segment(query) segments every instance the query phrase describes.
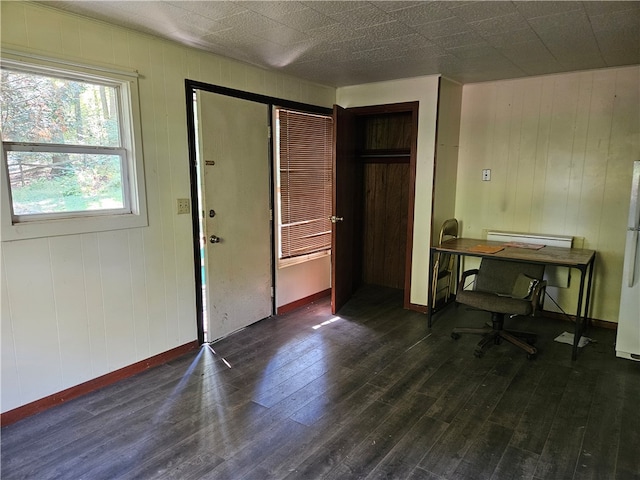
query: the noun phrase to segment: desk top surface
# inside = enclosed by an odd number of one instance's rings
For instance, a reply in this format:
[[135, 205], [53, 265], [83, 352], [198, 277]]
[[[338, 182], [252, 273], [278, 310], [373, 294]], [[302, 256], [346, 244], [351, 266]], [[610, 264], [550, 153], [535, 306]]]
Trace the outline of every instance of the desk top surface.
[[[435, 251], [448, 252], [460, 255], [501, 258], [507, 260], [519, 260], [528, 262], [541, 263], [552, 265], [556, 265], [580, 267], [585, 267], [591, 263], [595, 257], [595, 251], [586, 249], [568, 248], [545, 246], [539, 249], [532, 249], [506, 246], [503, 242], [490, 241], [478, 239], [460, 238], [455, 238], [444, 242], [431, 248]], [[501, 247], [505, 248], [495, 253], [488, 253], [473, 251], [473, 248], [478, 246]]]

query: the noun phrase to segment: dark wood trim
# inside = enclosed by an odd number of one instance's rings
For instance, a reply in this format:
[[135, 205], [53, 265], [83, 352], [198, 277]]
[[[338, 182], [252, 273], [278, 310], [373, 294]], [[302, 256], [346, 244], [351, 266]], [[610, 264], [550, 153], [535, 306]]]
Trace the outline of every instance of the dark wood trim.
[[[435, 211], [435, 200], [436, 180], [438, 157], [438, 139], [440, 119], [439, 116], [441, 109], [441, 98], [442, 78], [439, 76], [438, 84], [436, 111], [435, 135], [433, 164], [432, 178], [431, 195], [432, 199], [431, 203], [430, 228], [430, 232], [429, 245], [433, 245], [434, 228], [438, 228], [433, 223]], [[430, 279], [431, 273], [430, 271], [428, 281], [429, 283], [427, 300], [430, 305], [431, 300], [430, 295], [431, 284]]]
[[[575, 315], [564, 314], [559, 312], [555, 312], [543, 310], [541, 316], [548, 318], [565, 321], [571, 323], [575, 324], [576, 319]], [[589, 318], [588, 323], [589, 325], [598, 327], [603, 328], [616, 330], [618, 324], [615, 322], [604, 320]]]
[[327, 297], [331, 295], [331, 288], [318, 292], [290, 303], [284, 305], [277, 308], [277, 314], [281, 315], [297, 309], [303, 306], [311, 303], [323, 298]]
[[405, 309], [415, 311], [421, 313], [427, 313], [427, 306], [413, 303], [409, 302], [409, 304], [405, 303], [404, 307]]
[[197, 339], [200, 344], [204, 343], [203, 293], [203, 288], [201, 264], [203, 260], [201, 253], [200, 222], [200, 208], [198, 198], [199, 185], [197, 171], [198, 167], [197, 162], [197, 150], [195, 126], [194, 97], [195, 91], [191, 86], [189, 80], [185, 80], [187, 134], [190, 181], [191, 207], [192, 235], [195, 289], [197, 335]]
[[349, 111], [356, 115], [372, 115], [390, 113], [406, 113], [418, 108], [419, 101], [410, 101], [408, 102], [404, 102], [388, 104], [371, 105], [356, 107], [348, 107]]
[[410, 299], [411, 293], [412, 260], [413, 246], [414, 222], [415, 198], [416, 173], [417, 155], [418, 122], [419, 102], [411, 102], [410, 104], [412, 115], [412, 141], [410, 155], [410, 172], [408, 198], [407, 238], [405, 268], [404, 303], [404, 308], [409, 309], [413, 309]]
[[3, 413], [0, 416], [0, 426], [6, 426], [55, 406], [135, 375], [153, 367], [161, 365], [182, 355], [198, 348], [200, 343], [196, 340], [112, 372], [106, 374], [83, 383]]
[[[561, 320], [570, 323], [575, 323], [575, 315], [568, 315], [558, 312], [543, 310], [539, 316], [556, 320]], [[617, 330], [617, 323], [609, 321], [589, 318], [588, 324], [590, 325], [601, 328]], [[427, 305], [411, 304], [408, 309], [423, 313], [427, 313]], [[434, 314], [445, 307], [449, 305], [452, 301], [448, 303], [439, 305], [434, 312]]]
[[186, 79], [185, 82], [187, 89], [195, 90], [196, 89], [247, 100], [272, 106], [276, 106], [313, 113], [332, 115], [334, 109], [278, 98], [254, 93], [216, 85], [201, 82], [193, 80]]
[[366, 164], [410, 164], [410, 156], [408, 155], [389, 156], [379, 155], [365, 155], [359, 157], [361, 163]]

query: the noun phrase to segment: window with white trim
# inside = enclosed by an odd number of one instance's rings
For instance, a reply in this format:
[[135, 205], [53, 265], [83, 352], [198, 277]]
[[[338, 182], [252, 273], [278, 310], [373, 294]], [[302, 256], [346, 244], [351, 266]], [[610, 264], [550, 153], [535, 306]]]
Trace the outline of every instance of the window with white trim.
[[331, 245], [331, 224], [329, 219], [332, 213], [332, 185], [333, 121], [332, 116], [307, 113], [276, 107], [276, 178], [278, 226], [278, 254], [281, 265], [297, 262], [315, 256], [330, 253]]
[[137, 78], [112, 72], [45, 61], [16, 60], [3, 58], [0, 70], [1, 78], [0, 104], [3, 172], [3, 240], [134, 227], [147, 224], [142, 169], [142, 151], [139, 139], [139, 116], [137, 108]]

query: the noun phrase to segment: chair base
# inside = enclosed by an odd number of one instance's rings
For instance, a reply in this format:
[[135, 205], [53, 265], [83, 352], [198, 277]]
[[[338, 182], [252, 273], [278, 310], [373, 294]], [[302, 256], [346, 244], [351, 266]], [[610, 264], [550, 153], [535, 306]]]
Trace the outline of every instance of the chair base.
[[498, 313], [492, 313], [492, 323], [482, 328], [471, 328], [459, 327], [452, 330], [451, 336], [454, 340], [459, 338], [461, 334], [478, 334], [484, 336], [477, 345], [474, 352], [475, 357], [482, 357], [487, 349], [492, 345], [500, 344], [503, 339], [527, 352], [527, 358], [532, 359], [536, 356], [537, 350], [532, 344], [536, 342], [537, 337], [536, 334], [529, 332], [516, 331], [503, 329], [504, 319], [504, 314]]

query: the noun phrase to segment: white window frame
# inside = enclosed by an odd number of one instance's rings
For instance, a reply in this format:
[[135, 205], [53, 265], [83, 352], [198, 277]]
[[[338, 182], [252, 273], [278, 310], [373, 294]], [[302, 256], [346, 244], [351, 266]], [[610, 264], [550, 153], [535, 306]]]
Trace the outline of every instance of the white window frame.
[[[145, 186], [137, 73], [83, 65], [21, 53], [2, 51], [1, 67], [28, 73], [47, 75], [115, 87], [118, 93], [121, 147], [103, 147], [12, 142], [2, 142], [0, 159], [2, 170], [0, 176], [0, 210], [1, 240], [6, 241], [124, 229], [148, 226]], [[6, 155], [6, 151], [37, 151], [118, 155], [121, 159], [123, 186], [123, 208], [49, 214], [13, 215]]]

